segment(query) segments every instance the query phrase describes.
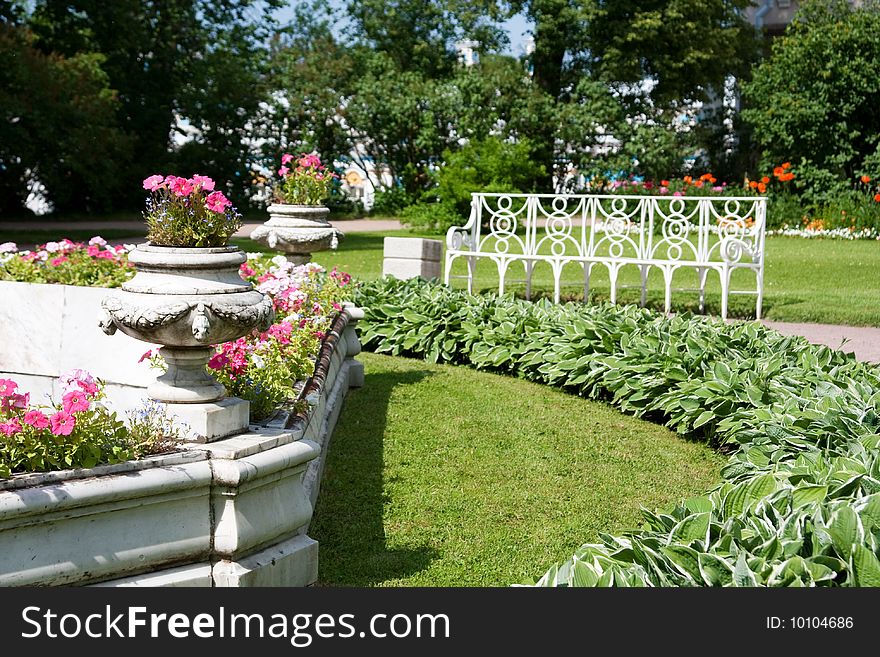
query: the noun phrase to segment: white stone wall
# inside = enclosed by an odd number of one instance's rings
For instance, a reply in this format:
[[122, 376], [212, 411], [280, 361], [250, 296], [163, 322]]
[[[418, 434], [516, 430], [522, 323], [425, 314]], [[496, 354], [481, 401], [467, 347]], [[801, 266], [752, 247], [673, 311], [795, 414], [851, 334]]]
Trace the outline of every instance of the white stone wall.
[[0, 281], [0, 378], [11, 378], [18, 382], [22, 392], [30, 392], [34, 402], [47, 393], [58, 399], [58, 377], [74, 368], [84, 369], [105, 382], [109, 403], [118, 411], [138, 406], [144, 397], [144, 390], [157, 374], [146, 361], [137, 363], [143, 353], [156, 346], [119, 333], [113, 336], [106, 336], [98, 326], [100, 302], [111, 290], [102, 288]]

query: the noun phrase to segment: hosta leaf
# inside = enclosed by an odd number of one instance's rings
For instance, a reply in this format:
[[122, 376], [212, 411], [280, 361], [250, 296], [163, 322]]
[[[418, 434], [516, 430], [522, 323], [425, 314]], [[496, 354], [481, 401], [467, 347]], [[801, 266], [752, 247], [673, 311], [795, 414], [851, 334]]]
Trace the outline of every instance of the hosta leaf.
[[732, 585], [738, 587], [755, 587], [759, 585], [754, 574], [747, 564], [745, 551], [739, 553], [733, 572]]
[[728, 586], [731, 584], [733, 575], [733, 566], [722, 558], [712, 554], [706, 553], [700, 553], [698, 556], [698, 562], [700, 573], [705, 584], [709, 586]]
[[772, 474], [766, 474], [737, 485], [728, 493], [723, 502], [723, 514], [728, 517], [741, 514], [746, 509], [750, 508], [758, 501], [776, 490], [777, 483]]
[[573, 563], [572, 574], [572, 585], [576, 587], [594, 587], [598, 581], [599, 578], [590, 565], [576, 558]]
[[710, 514], [707, 512], [692, 515], [685, 518], [676, 525], [670, 534], [670, 541], [677, 541], [685, 543], [689, 543], [696, 540], [702, 541], [706, 541], [710, 520]]
[[702, 577], [699, 566], [699, 554], [697, 551], [685, 546], [677, 545], [660, 547], [660, 552], [690, 581], [696, 584], [702, 581]]
[[792, 508], [794, 508], [815, 502], [819, 502], [825, 499], [828, 493], [828, 487], [816, 485], [802, 485], [792, 490]]
[[690, 498], [684, 501], [684, 506], [693, 513], [706, 513], [711, 512], [714, 508], [712, 501], [707, 497], [693, 497], [695, 498]]
[[853, 544], [859, 544], [863, 539], [863, 529], [858, 515], [850, 506], [841, 506], [833, 514], [827, 529], [836, 552], [844, 558], [848, 558], [851, 553]]
[[854, 575], [855, 585], [863, 587], [880, 587], [880, 562], [874, 553], [861, 545], [857, 545], [853, 548], [850, 564]]

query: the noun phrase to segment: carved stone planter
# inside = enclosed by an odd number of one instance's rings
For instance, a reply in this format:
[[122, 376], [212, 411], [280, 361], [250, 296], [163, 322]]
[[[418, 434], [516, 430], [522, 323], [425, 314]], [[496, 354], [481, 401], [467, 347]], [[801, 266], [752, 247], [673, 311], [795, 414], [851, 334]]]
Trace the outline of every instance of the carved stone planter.
[[342, 232], [330, 225], [327, 219], [330, 210], [323, 206], [318, 206], [283, 204], [273, 204], [268, 207], [269, 220], [251, 232], [251, 239], [272, 249], [284, 253], [292, 264], [302, 264], [311, 261], [311, 253], [336, 248], [339, 239], [344, 236]]
[[267, 330], [275, 316], [271, 301], [239, 276], [239, 266], [246, 261], [246, 255], [236, 247], [190, 248], [163, 247], [146, 244], [138, 246], [128, 257], [138, 271], [134, 277], [102, 300], [104, 315], [100, 326], [110, 335], [117, 330], [142, 341], [163, 345], [160, 351], [169, 368], [147, 390], [149, 396], [161, 402], [180, 404], [202, 404], [218, 401], [224, 397], [226, 390], [207, 373], [205, 367], [213, 351], [212, 345], [236, 339], [256, 328]]

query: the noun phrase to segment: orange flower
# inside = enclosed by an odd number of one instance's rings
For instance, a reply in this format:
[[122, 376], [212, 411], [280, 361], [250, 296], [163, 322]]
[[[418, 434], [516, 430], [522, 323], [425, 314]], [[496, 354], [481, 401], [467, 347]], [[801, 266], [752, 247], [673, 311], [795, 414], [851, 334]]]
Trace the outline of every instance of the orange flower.
[[666, 187], [668, 187], [670, 183], [668, 180], [661, 180], [661, 186]]
[[757, 187], [759, 192], [761, 193], [765, 193], [766, 191], [766, 185], [763, 181], [757, 185]]
[[753, 189], [757, 188], [758, 187], [758, 183], [755, 181], [750, 181], [749, 183], [749, 187]]
[[684, 176], [683, 181], [688, 184], [692, 182], [692, 177], [690, 176]]
[[874, 201], [880, 203], [880, 193], [878, 193], [874, 195]]
[[783, 170], [786, 170], [791, 167], [791, 163], [790, 162], [786, 162], [781, 165], [781, 166]]
[[791, 180], [795, 177], [793, 173], [791, 172], [787, 172], [779, 176], [779, 180], [783, 182], [786, 182]]
[[866, 175], [862, 175], [860, 179], [863, 184], [869, 184], [871, 180], [870, 176]]
[[703, 186], [703, 182], [702, 180], [698, 180], [693, 182], [694, 186], [700, 188]]
[[770, 178], [766, 176], [763, 176], [761, 180], [762, 183], [766, 184], [770, 182]]
[[706, 181], [710, 179], [712, 177], [710, 173], [706, 173], [702, 175], [701, 174], [700, 179], [702, 181]]
[[778, 166], [774, 168], [773, 173], [777, 178], [783, 175], [783, 174], [785, 170], [780, 166]]
[[714, 185], [717, 181], [717, 179], [713, 176], [711, 176], [707, 179], [709, 183]]

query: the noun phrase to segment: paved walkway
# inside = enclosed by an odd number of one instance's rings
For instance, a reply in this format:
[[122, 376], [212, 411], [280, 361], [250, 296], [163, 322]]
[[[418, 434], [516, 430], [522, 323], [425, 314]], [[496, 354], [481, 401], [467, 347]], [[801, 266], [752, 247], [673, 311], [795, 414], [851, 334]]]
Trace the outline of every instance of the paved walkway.
[[[822, 344], [848, 352], [853, 352], [858, 360], [880, 363], [880, 328], [840, 326], [823, 324], [793, 323], [770, 321], [763, 321], [764, 324], [786, 335], [801, 335], [816, 344]], [[102, 229], [132, 230], [132, 236], [146, 234], [144, 221], [134, 221], [89, 221], [62, 223], [42, 221], [0, 222], [0, 242], [4, 241], [3, 236], [4, 230], [57, 230], [56, 237], [60, 238], [64, 229], [93, 230], [99, 235]], [[400, 222], [393, 219], [347, 219], [330, 221], [332, 225], [347, 233], [397, 230], [401, 228]], [[239, 237], [249, 237], [254, 228], [262, 222], [247, 222], [235, 235]]]
[[880, 363], [880, 328], [870, 327], [858, 327], [805, 323], [793, 323], [770, 321], [762, 321], [763, 324], [786, 335], [801, 335], [814, 344], [821, 344], [850, 353], [854, 353], [858, 360]]

